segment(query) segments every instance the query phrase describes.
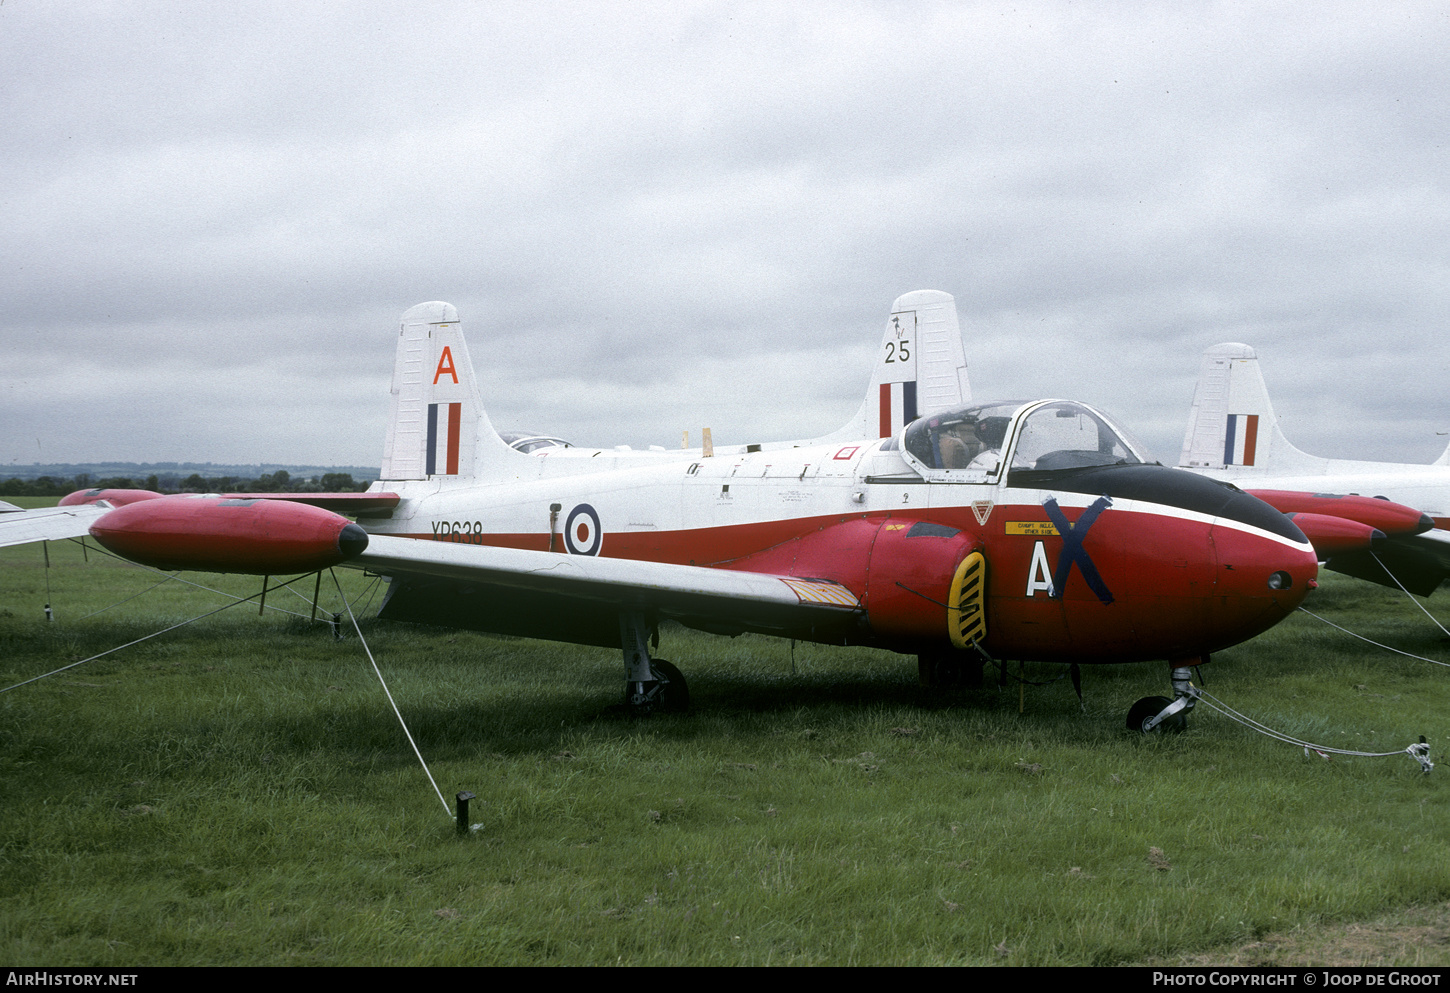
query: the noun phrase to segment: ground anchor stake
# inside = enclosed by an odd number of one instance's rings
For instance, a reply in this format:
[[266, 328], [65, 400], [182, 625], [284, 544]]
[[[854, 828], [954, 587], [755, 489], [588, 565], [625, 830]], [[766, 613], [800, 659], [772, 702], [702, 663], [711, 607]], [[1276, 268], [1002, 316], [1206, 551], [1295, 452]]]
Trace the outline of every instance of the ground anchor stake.
[[468, 802], [476, 797], [474, 793], [463, 791], [456, 794], [457, 808], [457, 816], [456, 833], [461, 836], [467, 834], [469, 830], [468, 819]]

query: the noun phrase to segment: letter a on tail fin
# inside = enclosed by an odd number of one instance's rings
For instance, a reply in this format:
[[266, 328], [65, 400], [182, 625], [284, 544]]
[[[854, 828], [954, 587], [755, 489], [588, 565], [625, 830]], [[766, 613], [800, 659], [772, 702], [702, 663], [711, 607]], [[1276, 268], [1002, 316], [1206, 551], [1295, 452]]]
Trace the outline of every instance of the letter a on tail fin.
[[498, 437], [484, 412], [474, 370], [454, 306], [438, 301], [416, 305], [404, 314], [399, 334], [391, 392], [391, 410], [381, 471], [382, 480], [464, 479], [474, 477], [484, 465], [512, 454]]
[[1283, 434], [1278, 425], [1253, 347], [1240, 343], [1225, 343], [1208, 348], [1204, 353], [1179, 465], [1184, 468], [1306, 470], [1319, 460], [1296, 449]]
[[963, 405], [970, 400], [967, 365], [953, 296], [940, 291], [924, 290], [905, 294], [895, 301], [878, 351], [870, 384], [860, 410], [846, 425], [825, 440], [887, 437], [896, 434], [902, 426], [922, 415]]

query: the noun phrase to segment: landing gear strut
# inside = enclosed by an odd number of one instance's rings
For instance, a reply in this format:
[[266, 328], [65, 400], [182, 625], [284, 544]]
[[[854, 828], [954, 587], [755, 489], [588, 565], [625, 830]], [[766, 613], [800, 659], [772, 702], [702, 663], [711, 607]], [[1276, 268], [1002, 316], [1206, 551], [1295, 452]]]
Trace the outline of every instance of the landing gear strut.
[[[1171, 680], [1175, 695], [1172, 700], [1161, 696], [1146, 697], [1139, 700], [1129, 710], [1126, 721], [1128, 729], [1146, 734], [1168, 732], [1175, 733], [1186, 729], [1186, 713], [1194, 707], [1197, 691], [1191, 684], [1192, 671], [1189, 665], [1175, 665], [1172, 671]], [[1199, 660], [1193, 660], [1195, 665], [1207, 660], [1206, 656]]]
[[626, 668], [625, 703], [637, 716], [646, 716], [654, 712], [683, 712], [689, 708], [689, 692], [685, 679], [676, 666], [662, 659], [650, 659], [649, 642], [659, 643], [656, 627], [643, 613], [627, 612], [620, 615], [621, 642]]

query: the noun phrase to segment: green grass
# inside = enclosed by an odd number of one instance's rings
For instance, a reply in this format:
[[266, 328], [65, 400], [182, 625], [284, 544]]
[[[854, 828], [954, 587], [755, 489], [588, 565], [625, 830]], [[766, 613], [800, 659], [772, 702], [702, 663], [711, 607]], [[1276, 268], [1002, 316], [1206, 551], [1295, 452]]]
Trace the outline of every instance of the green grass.
[[[1116, 964], [1189, 955], [1290, 930], [1318, 928], [1450, 900], [1443, 768], [1424, 776], [1409, 758], [1313, 760], [1199, 708], [1184, 735], [1143, 738], [1122, 728], [1136, 697], [1168, 693], [1166, 665], [1087, 668], [1084, 712], [1067, 681], [1028, 689], [1022, 715], [1015, 685], [940, 697], [915, 686], [914, 660], [886, 653], [706, 636], [667, 630], [660, 651], [689, 677], [695, 711], [640, 721], [619, 712], [623, 668], [617, 652], [364, 621], [366, 637], [445, 796], [471, 789], [477, 831], [461, 839], [410, 751], [355, 636], [341, 642], [296, 617], [259, 617], [251, 604], [0, 696], [0, 959], [15, 964]], [[1366, 648], [1302, 615], [1210, 665], [1207, 689], [1266, 723], [1325, 744], [1376, 751], [1402, 748], [1425, 733], [1440, 757], [1449, 738], [1450, 671]], [[210, 609], [217, 597], [172, 583], [89, 619], [81, 616], [146, 588], [154, 575], [52, 544], [49, 592], [58, 620], [45, 624], [46, 576], [39, 547], [0, 552], [0, 684], [31, 677]], [[1353, 629], [1431, 657], [1450, 657], [1438, 631], [1400, 595], [1331, 575], [1309, 605]], [[191, 577], [251, 594], [256, 579]], [[273, 592], [267, 602], [307, 612], [302, 599]], [[364, 576], [340, 573], [351, 597], [365, 589]], [[1029, 678], [1051, 679], [1060, 669], [1028, 665]]]
[[4, 501], [23, 509], [31, 509], [56, 506], [59, 498], [51, 497], [21, 496], [3, 497]]

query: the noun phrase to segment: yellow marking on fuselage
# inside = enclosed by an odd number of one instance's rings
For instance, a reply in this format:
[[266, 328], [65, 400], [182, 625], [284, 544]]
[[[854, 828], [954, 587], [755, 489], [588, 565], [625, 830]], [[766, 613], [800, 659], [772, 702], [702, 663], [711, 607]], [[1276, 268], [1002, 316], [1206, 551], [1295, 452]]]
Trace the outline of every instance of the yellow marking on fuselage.
[[1060, 533], [1052, 522], [1032, 522], [1008, 521], [1005, 525], [1005, 534], [1010, 535], [1041, 536], [1056, 536]]

